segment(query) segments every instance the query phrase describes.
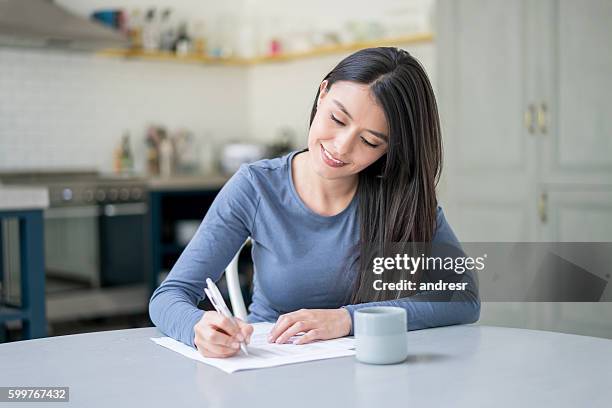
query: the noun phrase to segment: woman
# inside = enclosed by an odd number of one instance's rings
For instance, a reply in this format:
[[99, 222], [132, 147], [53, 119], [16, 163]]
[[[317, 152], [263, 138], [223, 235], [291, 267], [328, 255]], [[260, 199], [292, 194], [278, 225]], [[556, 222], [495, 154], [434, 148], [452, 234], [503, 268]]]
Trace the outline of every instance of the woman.
[[[445, 325], [475, 322], [479, 318], [480, 304], [476, 290], [467, 290], [457, 296], [458, 302], [428, 301], [428, 292], [400, 298], [398, 293], [376, 291], [371, 284], [364, 243], [403, 242], [458, 242], [437, 202], [435, 188], [440, 174], [442, 149], [439, 121], [433, 90], [421, 65], [405, 51], [389, 47], [362, 49], [342, 60], [321, 82], [311, 112], [307, 149], [245, 165], [224, 185], [194, 236], [166, 279], [153, 295], [150, 302], [150, 318], [164, 333], [196, 348], [206, 357], [228, 357], [239, 352], [238, 341], [249, 341], [253, 326], [241, 321], [239, 330], [215, 311], [201, 311], [195, 306], [209, 277], [216, 281], [245, 239], [250, 236], [253, 242], [252, 254], [255, 270], [253, 295], [247, 319], [249, 323], [264, 321], [276, 322], [268, 340], [282, 344], [301, 331], [297, 344], [353, 334], [353, 312], [363, 306], [392, 305], [407, 309], [408, 330]], [[471, 281], [469, 272], [463, 277]]]

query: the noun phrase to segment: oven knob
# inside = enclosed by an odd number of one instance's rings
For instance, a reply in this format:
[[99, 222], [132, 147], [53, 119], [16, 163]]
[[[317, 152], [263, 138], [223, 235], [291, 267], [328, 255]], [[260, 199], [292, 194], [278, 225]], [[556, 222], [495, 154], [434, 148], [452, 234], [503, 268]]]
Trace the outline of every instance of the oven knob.
[[72, 189], [68, 188], [66, 188], [62, 190], [61, 196], [63, 201], [71, 201], [73, 197], [73, 193]]
[[141, 188], [133, 188], [131, 192], [131, 195], [132, 199], [136, 200], [140, 200], [142, 198], [143, 194], [143, 192]]
[[119, 191], [119, 196], [120, 200], [125, 201], [127, 201], [129, 198], [130, 194], [128, 189], [126, 188], [121, 188]]
[[94, 199], [94, 192], [91, 190], [86, 190], [83, 194], [83, 198], [85, 202], [92, 202]]
[[106, 194], [104, 190], [100, 189], [96, 191], [96, 200], [99, 202], [101, 202], [105, 200], [106, 198]]
[[118, 190], [114, 188], [113, 188], [111, 189], [110, 189], [108, 194], [109, 200], [114, 201], [116, 201], [118, 197]]
[[50, 201], [54, 204], [61, 203], [62, 199], [61, 198], [61, 192], [57, 191], [52, 191], [52, 193], [50, 193]]

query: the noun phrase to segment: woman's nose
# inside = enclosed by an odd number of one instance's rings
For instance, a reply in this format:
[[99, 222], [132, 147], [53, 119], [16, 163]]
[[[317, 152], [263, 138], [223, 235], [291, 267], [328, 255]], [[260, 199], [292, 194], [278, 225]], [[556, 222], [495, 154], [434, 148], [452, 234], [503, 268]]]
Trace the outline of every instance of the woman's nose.
[[337, 135], [333, 142], [335, 153], [340, 157], [338, 158], [343, 158], [351, 152], [352, 146], [355, 138], [352, 132], [347, 131]]

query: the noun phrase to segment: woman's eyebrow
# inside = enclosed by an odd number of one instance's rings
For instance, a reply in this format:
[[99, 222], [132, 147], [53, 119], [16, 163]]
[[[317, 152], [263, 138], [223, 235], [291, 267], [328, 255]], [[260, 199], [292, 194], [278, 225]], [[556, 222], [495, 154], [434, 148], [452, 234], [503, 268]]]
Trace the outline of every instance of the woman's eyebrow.
[[[346, 109], [342, 103], [335, 99], [331, 100], [337, 105], [340, 110], [344, 113], [352, 120], [353, 120], [352, 116], [350, 114]], [[364, 129], [367, 131], [371, 133], [377, 137], [380, 138], [386, 142], [388, 142], [388, 136], [383, 133], [368, 129]]]

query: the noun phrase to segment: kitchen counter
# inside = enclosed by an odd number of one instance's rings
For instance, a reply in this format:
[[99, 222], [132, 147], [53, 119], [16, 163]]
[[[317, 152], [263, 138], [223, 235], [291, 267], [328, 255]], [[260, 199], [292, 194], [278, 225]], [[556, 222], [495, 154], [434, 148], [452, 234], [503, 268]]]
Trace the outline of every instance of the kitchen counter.
[[49, 207], [49, 198], [48, 189], [43, 187], [8, 186], [4, 185], [0, 185], [0, 211], [15, 211], [31, 209], [43, 209]]
[[178, 175], [167, 178], [159, 177], [155, 177], [147, 179], [147, 186], [150, 191], [172, 191], [197, 190], [220, 189], [227, 181], [232, 176], [220, 174], [205, 174], [201, 175]]

